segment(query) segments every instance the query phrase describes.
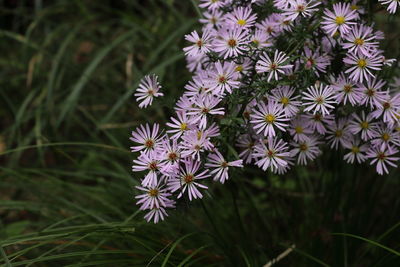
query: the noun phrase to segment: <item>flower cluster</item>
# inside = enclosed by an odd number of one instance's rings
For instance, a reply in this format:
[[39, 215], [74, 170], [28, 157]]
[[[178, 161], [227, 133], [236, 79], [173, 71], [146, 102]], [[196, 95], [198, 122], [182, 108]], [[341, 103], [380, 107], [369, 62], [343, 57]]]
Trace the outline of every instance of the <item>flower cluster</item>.
[[[168, 129], [160, 130], [159, 124], [141, 126], [132, 132], [131, 140], [136, 144], [130, 149], [141, 154], [133, 162], [132, 171], [145, 173], [138, 190], [143, 191], [137, 197], [140, 209], [149, 211], [144, 218], [157, 222], [167, 216], [166, 209], [175, 207], [176, 200], [186, 196], [190, 200], [202, 198], [209, 179], [223, 183], [229, 179], [232, 169], [249, 165], [254, 165], [265, 171], [284, 175], [294, 164], [306, 165], [317, 158], [324, 149], [344, 151], [343, 158], [348, 163], [360, 164], [368, 160], [371, 165], [376, 165], [377, 174], [389, 173], [388, 167], [397, 165], [400, 142], [400, 104], [399, 79], [390, 85], [397, 62], [393, 59], [386, 59], [379, 45], [384, 38], [383, 33], [374, 29], [363, 7], [355, 0], [349, 2], [302, 0], [200, 0], [199, 6], [204, 9], [201, 32], [194, 31], [184, 37], [189, 45], [183, 49], [193, 78], [189, 81], [174, 108], [175, 114], [166, 125]], [[142, 108], [152, 103], [153, 98], [162, 94], [156, 77], [147, 76], [140, 85], [137, 95]], [[395, 13], [398, 1], [379, 0], [389, 4], [389, 11]]]

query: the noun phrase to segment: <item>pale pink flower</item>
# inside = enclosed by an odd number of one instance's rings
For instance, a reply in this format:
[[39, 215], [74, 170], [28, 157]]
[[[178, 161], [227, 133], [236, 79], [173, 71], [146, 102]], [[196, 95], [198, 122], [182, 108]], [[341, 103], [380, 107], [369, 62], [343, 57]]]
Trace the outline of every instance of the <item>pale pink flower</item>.
[[389, 173], [387, 165], [394, 167], [398, 166], [394, 163], [400, 159], [399, 157], [395, 157], [394, 155], [398, 153], [398, 149], [388, 147], [383, 144], [379, 147], [380, 146], [375, 146], [371, 147], [366, 156], [371, 159], [372, 159], [370, 164], [372, 165], [376, 163], [376, 170], [378, 174], [382, 175], [385, 173]]
[[400, 1], [398, 0], [377, 0], [381, 3], [385, 5], [388, 5], [387, 10], [390, 11], [388, 12], [393, 14], [396, 13], [398, 5], [399, 7], [400, 5]]
[[344, 160], [348, 163], [352, 164], [356, 161], [357, 163], [361, 163], [365, 161], [366, 160], [366, 156], [365, 154], [368, 150], [370, 145], [366, 144], [361, 144], [360, 139], [358, 138], [352, 138], [354, 139], [345, 144], [345, 148], [349, 149], [350, 151], [346, 154], [344, 156]]
[[221, 99], [211, 95], [200, 95], [194, 99], [194, 105], [188, 113], [188, 115], [192, 115], [192, 123], [199, 123], [199, 128], [201, 129], [205, 129], [207, 125], [207, 115], [224, 115], [224, 108], [216, 108], [216, 106], [220, 103]]
[[306, 140], [297, 142], [293, 142], [290, 144], [294, 147], [290, 152], [291, 156], [295, 157], [296, 155], [297, 157], [297, 163], [301, 165], [307, 165], [307, 160], [313, 161], [321, 152], [321, 150], [317, 146], [321, 143], [320, 142], [316, 136], [311, 136]]
[[190, 34], [189, 35], [185, 35], [185, 39], [193, 44], [189, 46], [184, 48], [183, 50], [187, 56], [188, 55], [194, 57], [204, 54], [210, 51], [211, 47], [212, 47], [211, 42], [213, 36], [211, 35], [210, 31], [206, 30], [202, 34], [201, 38], [196, 31], [194, 31]]
[[215, 177], [212, 179], [215, 181], [220, 181], [223, 185], [225, 181], [229, 179], [229, 175], [228, 173], [229, 167], [243, 167], [243, 160], [238, 160], [230, 162], [227, 162], [222, 155], [217, 149], [213, 153], [208, 156], [208, 161], [205, 165], [205, 167], [212, 168], [211, 172], [210, 170], [210, 175]]
[[331, 87], [327, 85], [325, 86], [319, 83], [314, 86], [307, 87], [307, 91], [303, 91], [303, 104], [305, 107], [304, 111], [309, 111], [315, 114], [320, 111], [323, 115], [329, 114], [332, 109], [336, 108], [332, 105], [336, 104], [335, 95], [334, 97], [333, 91]]
[[291, 69], [293, 65], [287, 64], [288, 58], [285, 53], [275, 50], [274, 57], [273, 59], [270, 58], [267, 53], [264, 52], [260, 57], [260, 59], [256, 64], [256, 71], [259, 73], [265, 73], [265, 72], [269, 73], [267, 79], [268, 83], [273, 77], [275, 80], [279, 80], [278, 78], [278, 74], [285, 74], [285, 70], [290, 69]]
[[285, 117], [285, 113], [281, 106], [277, 104], [274, 100], [270, 100], [266, 105], [264, 102], [259, 103], [251, 116], [251, 122], [254, 128], [258, 134], [262, 132], [265, 137], [273, 137], [277, 134], [274, 129], [275, 127], [284, 132], [286, 131], [287, 124], [286, 123], [289, 119]]
[[199, 189], [200, 188], [204, 189], [208, 189], [208, 187], [204, 185], [199, 183], [198, 181], [209, 177], [208, 170], [199, 171], [200, 167], [200, 162], [192, 159], [187, 159], [189, 160], [184, 161], [184, 166], [180, 168], [179, 174], [175, 177], [168, 179], [168, 188], [171, 192], [180, 191], [177, 197], [178, 198], [182, 197], [185, 192], [187, 192], [190, 202], [193, 199], [202, 198], [203, 196]]
[[207, 81], [206, 85], [212, 90], [214, 94], [222, 96], [225, 91], [232, 94], [232, 89], [239, 88], [240, 82], [236, 80], [238, 74], [235, 70], [236, 67], [234, 62], [224, 62], [222, 66], [221, 61], [219, 61], [215, 63], [215, 69], [209, 72], [209, 78]]
[[223, 28], [218, 33], [218, 38], [215, 38], [215, 41], [213, 45], [214, 49], [213, 50], [218, 53], [226, 59], [229, 57], [237, 57], [242, 54], [248, 50], [247, 46], [249, 42], [248, 38], [249, 36], [247, 30], [240, 28]]
[[151, 153], [160, 143], [162, 139], [161, 134], [159, 134], [159, 124], [155, 123], [152, 129], [151, 129], [149, 124], [144, 125], [140, 125], [136, 130], [137, 131], [132, 131], [132, 137], [130, 137], [130, 140], [138, 144], [140, 145], [132, 146], [130, 147], [132, 152], [144, 151], [147, 154]]
[[333, 36], [338, 32], [343, 35], [350, 31], [352, 25], [356, 24], [355, 19], [357, 19], [358, 15], [355, 10], [351, 10], [349, 3], [342, 3], [340, 2], [333, 5], [333, 13], [331, 10], [325, 9], [325, 11], [323, 19], [325, 19], [320, 23], [324, 26], [321, 27], [331, 36]]
[[270, 137], [264, 142], [262, 141], [258, 142], [254, 150], [253, 156], [256, 160], [255, 164], [265, 171], [266, 171], [269, 167], [271, 171], [275, 171], [279, 166], [286, 166], [287, 162], [282, 158], [290, 156], [290, 152], [287, 152], [288, 148], [286, 143], [281, 139]]
[[360, 54], [356, 54], [352, 53], [346, 55], [348, 56], [342, 60], [351, 67], [345, 71], [345, 74], [350, 73], [348, 77], [357, 82], [363, 82], [364, 80], [368, 81], [372, 78], [375, 78], [375, 76], [372, 72], [373, 70], [377, 71], [381, 69], [382, 63], [380, 56], [377, 51], [372, 53], [368, 56]]
[[348, 127], [350, 132], [354, 135], [361, 133], [361, 138], [363, 141], [367, 141], [371, 139], [374, 135], [374, 131], [373, 130], [376, 125], [376, 123], [372, 122], [373, 118], [371, 114], [365, 115], [364, 111], [361, 111], [361, 116], [358, 116], [356, 112], [352, 114], [352, 118], [349, 122], [349, 126]]
[[225, 17], [225, 22], [232, 27], [251, 28], [254, 24], [257, 18], [257, 16], [258, 15], [252, 14], [252, 9], [249, 7], [236, 7], [232, 12], [228, 13]]
[[134, 94], [137, 102], [141, 102], [139, 104], [139, 108], [145, 108], [150, 105], [152, 104], [153, 100], [154, 97], [163, 96], [163, 93], [162, 93], [158, 91], [162, 88], [157, 80], [158, 78], [157, 76], [153, 74], [154, 75], [146, 75], [140, 82], [139, 86]]

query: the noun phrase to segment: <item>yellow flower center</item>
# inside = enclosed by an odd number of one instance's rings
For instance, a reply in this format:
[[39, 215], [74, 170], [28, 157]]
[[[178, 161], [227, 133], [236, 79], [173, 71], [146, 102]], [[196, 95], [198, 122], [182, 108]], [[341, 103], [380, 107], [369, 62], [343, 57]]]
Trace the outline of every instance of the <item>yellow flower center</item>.
[[359, 147], [355, 146], [353, 146], [351, 150], [353, 154], [354, 153], [355, 154], [360, 152], [360, 151]]
[[246, 25], [247, 22], [245, 21], [247, 20], [239, 19], [237, 22], [238, 25], [242, 26]]
[[148, 193], [149, 196], [154, 197], [158, 196], [159, 191], [156, 189], [150, 189]]
[[358, 10], [358, 6], [356, 5], [351, 5], [351, 10]]
[[243, 71], [243, 66], [242, 65], [238, 65], [235, 69], [235, 71], [239, 72]]
[[180, 126], [180, 130], [183, 131], [187, 130], [187, 123], [183, 122], [182, 122]]
[[270, 124], [274, 122], [275, 122], [276, 118], [275, 116], [271, 114], [267, 114], [265, 117], [265, 121]]
[[345, 23], [345, 17], [341, 16], [337, 16], [335, 20], [335, 21], [337, 25], [341, 25]]
[[202, 136], [202, 131], [197, 131], [197, 139], [200, 140]]
[[341, 137], [343, 135], [343, 131], [341, 130], [336, 130], [335, 135], [337, 137]]
[[369, 125], [370, 124], [366, 121], [364, 121], [360, 123], [361, 128], [364, 129], [368, 129]]
[[359, 45], [363, 45], [364, 44], [364, 40], [360, 38], [357, 38], [354, 40], [354, 44]]
[[285, 107], [289, 102], [289, 98], [285, 97], [283, 97], [281, 98], [281, 102]]
[[367, 65], [367, 61], [364, 59], [359, 59], [357, 63], [358, 67], [361, 68], [365, 68]]
[[345, 85], [343, 88], [343, 89], [346, 93], [350, 93], [352, 90], [352, 86], [350, 85]]
[[299, 149], [302, 151], [304, 151], [308, 150], [308, 147], [306, 143], [303, 143], [299, 145]]
[[302, 133], [303, 133], [303, 128], [301, 126], [297, 126], [296, 128], [295, 126], [295, 132], [299, 134]]
[[384, 141], [388, 141], [390, 139], [390, 135], [387, 133], [383, 133], [382, 136], [381, 136]]

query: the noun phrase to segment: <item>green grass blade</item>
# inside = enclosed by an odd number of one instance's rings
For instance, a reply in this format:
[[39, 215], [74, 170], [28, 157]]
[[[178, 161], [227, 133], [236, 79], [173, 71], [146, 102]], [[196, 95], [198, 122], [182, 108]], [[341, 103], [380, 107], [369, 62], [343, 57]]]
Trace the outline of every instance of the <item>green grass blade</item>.
[[164, 260], [161, 266], [161, 267], [165, 267], [166, 266], [171, 255], [174, 250], [179, 243], [186, 238], [193, 235], [195, 233], [190, 233], [188, 234], [187, 234], [183, 236], [174, 242], [174, 243], [171, 247]]
[[396, 256], [400, 256], [400, 252], [385, 246], [379, 243], [369, 239], [359, 236], [351, 234], [343, 233], [332, 233], [332, 235], [337, 235], [346, 236], [361, 240], [370, 244], [381, 248], [387, 251], [396, 255]]
[[210, 246], [211, 245], [205, 245], [200, 247], [194, 251], [184, 259], [181, 261], [177, 267], [182, 267], [186, 266], [186, 263], [188, 263], [190, 259], [194, 257], [197, 254], [206, 248]]

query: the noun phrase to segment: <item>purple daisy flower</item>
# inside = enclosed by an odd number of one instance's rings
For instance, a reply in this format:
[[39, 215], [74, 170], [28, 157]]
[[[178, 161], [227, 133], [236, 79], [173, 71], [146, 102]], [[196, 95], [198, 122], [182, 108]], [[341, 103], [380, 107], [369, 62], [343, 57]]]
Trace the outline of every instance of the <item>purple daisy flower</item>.
[[216, 181], [220, 181], [223, 185], [225, 181], [229, 179], [229, 175], [228, 173], [229, 167], [243, 167], [243, 160], [238, 160], [230, 162], [227, 162], [222, 155], [218, 150], [215, 150], [214, 153], [209, 155], [208, 157], [208, 161], [205, 165], [205, 167], [212, 168], [214, 169], [210, 171], [210, 175], [214, 176], [213, 180]]
[[336, 82], [331, 85], [331, 86], [334, 91], [337, 103], [339, 104], [343, 103], [345, 106], [348, 101], [353, 106], [359, 105], [360, 101], [362, 97], [362, 90], [356, 86], [356, 83], [349, 79], [342, 73], [341, 73], [338, 78]]
[[212, 36], [210, 31], [206, 30], [202, 33], [202, 37], [200, 37], [196, 31], [194, 31], [190, 34], [189, 35], [185, 35], [185, 39], [193, 44], [189, 46], [184, 48], [183, 50], [187, 56], [188, 55], [194, 57], [205, 54], [205, 53], [209, 52], [212, 46], [211, 44]]
[[385, 102], [389, 97], [388, 92], [379, 90], [387, 83], [382, 80], [372, 79], [374, 80], [371, 80], [367, 81], [367, 85], [360, 84], [358, 88], [362, 91], [361, 99], [360, 100], [360, 104], [368, 106], [372, 109], [376, 107], [380, 106], [380, 103]]
[[385, 101], [381, 102], [371, 114], [374, 118], [378, 118], [383, 117], [383, 121], [391, 125], [398, 123], [400, 116], [400, 93], [399, 93], [392, 97], [389, 96]]
[[350, 150], [348, 153], [344, 155], [344, 160], [348, 163], [352, 164], [356, 161], [357, 163], [361, 163], [365, 161], [366, 160], [366, 156], [365, 154], [368, 150], [370, 145], [366, 144], [361, 144], [361, 143], [359, 138], [353, 138], [353, 140], [352, 140], [346, 144], [345, 143], [345, 148], [349, 149]]
[[225, 17], [225, 23], [226, 23], [232, 27], [239, 27], [247, 29], [247, 28], [251, 28], [254, 24], [257, 18], [257, 15], [253, 14], [252, 13], [252, 9], [249, 7], [236, 7], [232, 12], [228, 13]]
[[249, 49], [247, 46], [249, 42], [248, 39], [249, 36], [247, 30], [241, 28], [235, 27], [237, 28], [225, 28], [218, 31], [218, 38], [215, 38], [214, 47], [214, 51], [217, 52], [226, 59], [229, 57], [237, 57]]
[[310, 111], [314, 113], [321, 112], [323, 115], [328, 114], [335, 108], [332, 104], [336, 104], [335, 96], [334, 96], [332, 88], [329, 86], [323, 86], [320, 82], [314, 86], [307, 87], [307, 91], [303, 91], [303, 104], [306, 108], [303, 110], [307, 112]]
[[331, 10], [325, 9], [325, 15], [323, 18], [324, 20], [320, 23], [324, 26], [321, 27], [331, 36], [334, 36], [339, 31], [342, 36], [351, 30], [351, 25], [357, 24], [353, 20], [357, 19], [358, 15], [355, 10], [351, 10], [349, 3], [342, 3], [340, 2], [333, 5], [333, 13]]
[[205, 28], [207, 29], [220, 28], [224, 21], [223, 14], [223, 12], [218, 10], [213, 10], [210, 12], [204, 12], [203, 14], [204, 18], [202, 18], [198, 21], [201, 23], [205, 24]]
[[144, 187], [140, 186], [136, 186], [136, 188], [144, 192], [144, 194], [141, 194], [134, 197], [139, 200], [135, 203], [140, 206], [140, 210], [152, 209], [153, 208], [167, 207], [167, 203], [172, 200], [167, 199], [171, 195], [160, 183], [155, 186]]
[[305, 69], [313, 70], [315, 74], [319, 77], [319, 72], [326, 73], [326, 69], [331, 63], [331, 57], [326, 54], [321, 55], [317, 50], [313, 52], [308, 47], [304, 47], [304, 57], [303, 61], [305, 66]]
[[311, 136], [306, 140], [298, 142], [293, 142], [290, 144], [294, 147], [290, 152], [291, 156], [293, 157], [297, 156], [297, 163], [301, 165], [307, 165], [307, 160], [313, 161], [321, 152], [321, 150], [317, 146], [321, 143], [320, 142], [316, 136]]
[[365, 115], [364, 111], [361, 111], [361, 116], [359, 116], [355, 113], [352, 114], [352, 118], [349, 122], [349, 126], [348, 127], [350, 132], [354, 135], [361, 133], [361, 138], [363, 141], [367, 141], [371, 139], [374, 135], [374, 133], [373, 129], [375, 128], [376, 124], [377, 123], [372, 122], [373, 118], [372, 114]]
[[300, 116], [292, 120], [290, 124], [290, 129], [289, 127], [288, 131], [293, 138], [294, 141], [299, 142], [308, 140], [310, 135], [312, 135], [314, 131], [310, 128], [304, 116]]
[[375, 146], [371, 147], [369, 151], [367, 152], [366, 157], [372, 159], [370, 164], [372, 165], [376, 163], [376, 170], [378, 174], [382, 175], [385, 173], [389, 173], [387, 165], [394, 167], [398, 167], [397, 166], [394, 162], [398, 161], [400, 158], [398, 157], [392, 156], [398, 153], [398, 150], [393, 148], [388, 147], [383, 144], [381, 145], [383, 146]]
[[275, 102], [281, 105], [283, 110], [284, 110], [286, 116], [290, 118], [294, 116], [298, 113], [301, 102], [301, 101], [296, 100], [300, 97], [299, 95], [295, 95], [295, 89], [288, 86], [279, 86], [271, 91], [271, 99], [275, 100]]
[[149, 124], [144, 125], [146, 126], [140, 125], [137, 129], [136, 127], [136, 131], [132, 131], [132, 137], [130, 137], [130, 140], [134, 142], [140, 144], [136, 146], [131, 146], [130, 148], [132, 152], [144, 151], [147, 154], [151, 153], [158, 146], [162, 139], [161, 134], [159, 134], [159, 124], [155, 123], [152, 129], [150, 128]]
[[396, 13], [397, 7], [400, 6], [400, 1], [398, 0], [378, 0], [381, 4], [388, 5], [387, 10], [390, 11], [388, 12], [393, 14]]
[[238, 137], [236, 146], [243, 149], [243, 151], [239, 154], [239, 158], [243, 159], [246, 164], [250, 164], [253, 159], [252, 155], [254, 151], [254, 147], [255, 145], [254, 141], [249, 134], [243, 134]]
[[195, 158], [200, 161], [200, 153], [203, 152], [209, 147], [207, 138], [204, 134], [200, 134], [199, 131], [195, 130], [190, 130], [192, 131], [187, 131], [182, 137], [182, 141], [179, 145], [182, 150], [181, 154], [183, 158], [190, 157]]
[[192, 127], [193, 122], [191, 118], [184, 112], [177, 112], [177, 115], [178, 119], [177, 119], [173, 117], [170, 118], [172, 122], [169, 122], [165, 124], [169, 127], [173, 129], [171, 130], [167, 130], [168, 135], [169, 134], [174, 134], [169, 138], [173, 139], [177, 139], [186, 131], [191, 129]]
[[175, 177], [169, 179], [168, 184], [168, 189], [172, 192], [176, 192], [174, 191], [180, 190], [179, 194], [178, 194], [177, 198], [180, 198], [186, 191], [191, 202], [193, 199], [202, 198], [203, 196], [199, 189], [200, 188], [204, 189], [208, 189], [208, 187], [197, 182], [199, 180], [204, 179], [210, 177], [207, 170], [203, 170], [198, 173], [200, 166], [200, 162], [189, 159], [183, 162], [184, 166], [180, 168], [179, 174]]
[[282, 158], [290, 156], [290, 152], [287, 152], [288, 148], [287, 143], [280, 139], [269, 137], [265, 143], [262, 141], [258, 142], [254, 149], [253, 157], [255, 158], [256, 162], [255, 164], [265, 171], [266, 171], [269, 167], [271, 171], [275, 171], [280, 166], [285, 167], [288, 163]]
[[201, 129], [205, 129], [207, 125], [207, 116], [208, 114], [213, 115], [224, 115], [224, 108], [216, 108], [216, 106], [220, 103], [221, 99], [213, 96], [211, 95], [200, 95], [194, 99], [194, 105], [188, 113], [188, 115], [192, 115], [192, 123], [199, 123], [199, 128]]
[[132, 165], [132, 171], [135, 172], [148, 171], [148, 172], [145, 177], [141, 182], [142, 186], [146, 187], [151, 186], [155, 186], [159, 183], [158, 176], [158, 171], [162, 168], [163, 164], [162, 162], [158, 160], [152, 155], [146, 155], [145, 153], [141, 153], [137, 160], [133, 160], [134, 165]]
[[250, 38], [250, 43], [257, 48], [264, 48], [269, 47], [273, 45], [273, 41], [270, 36], [265, 33], [265, 31], [258, 29], [256, 29], [254, 33]]
[[157, 80], [158, 78], [157, 76], [153, 74], [154, 75], [146, 75], [140, 82], [139, 86], [136, 91], [134, 95], [136, 97], [136, 101], [139, 102], [139, 108], [145, 108], [150, 105], [152, 104], [153, 100], [154, 97], [163, 96], [163, 94], [158, 91], [162, 88]]
[[222, 96], [225, 91], [232, 94], [232, 89], [239, 88], [240, 82], [236, 80], [238, 74], [235, 70], [235, 62], [226, 62], [222, 65], [220, 61], [215, 63], [215, 69], [209, 73], [209, 78], [207, 81], [207, 86], [212, 90], [214, 94]]
[[275, 127], [284, 132], [286, 131], [287, 124], [286, 123], [289, 119], [285, 117], [285, 112], [280, 105], [273, 100], [269, 100], [267, 104], [263, 102], [259, 103], [251, 116], [251, 123], [254, 124], [253, 127], [256, 130], [257, 134], [262, 133], [266, 137], [274, 137], [276, 134], [274, 129]]
[[200, 2], [199, 7], [204, 8], [206, 8], [212, 11], [215, 10], [220, 9], [222, 7], [226, 4], [226, 1], [224, 0], [200, 0], [201, 4]]
[[393, 147], [396, 146], [400, 146], [400, 132], [396, 131], [394, 127], [381, 123], [374, 127], [373, 130], [373, 138], [371, 141], [372, 145], [380, 147], [381, 145]]
[[313, 14], [312, 13], [318, 10], [318, 8], [314, 8], [322, 3], [318, 2], [320, 1], [316, 1], [310, 0], [312, 1], [302, 0], [293, 0], [289, 1], [286, 1], [289, 3], [286, 5], [280, 5], [285, 8], [282, 8], [284, 17], [285, 15], [287, 20], [292, 21], [294, 20], [300, 15], [304, 17], [309, 17]]
[[268, 82], [274, 77], [275, 80], [279, 80], [278, 78], [278, 74], [284, 74], [286, 70], [290, 69], [294, 65], [287, 64], [288, 58], [285, 53], [275, 50], [274, 56], [273, 60], [269, 57], [267, 53], [264, 52], [260, 57], [260, 59], [256, 64], [256, 70], [258, 73], [262, 73], [266, 72], [269, 73], [267, 80]]
[[340, 118], [337, 123], [334, 124], [329, 127], [328, 128], [326, 140], [327, 138], [328, 142], [328, 143], [333, 150], [333, 147], [336, 151], [338, 148], [339, 144], [343, 147], [349, 146], [350, 145], [349, 141], [350, 141], [352, 137], [351, 133], [348, 128], [347, 118]]
[[370, 26], [362, 25], [356, 25], [352, 27], [351, 31], [344, 35], [344, 40], [345, 40], [342, 44], [343, 48], [348, 50], [349, 53], [362, 54], [366, 56], [370, 56], [371, 52], [377, 50], [379, 42], [374, 42], [375, 38], [376, 38], [373, 34], [373, 30]]
[[354, 81], [362, 83], [364, 80], [369, 81], [370, 78], [375, 78], [374, 74], [370, 71], [375, 70], [380, 70], [383, 64], [381, 60], [380, 54], [378, 52], [374, 52], [367, 56], [360, 54], [355, 54], [353, 53], [347, 54], [347, 57], [343, 59], [343, 62], [352, 66], [344, 72], [346, 73], [350, 73], [349, 78], [353, 79]]

